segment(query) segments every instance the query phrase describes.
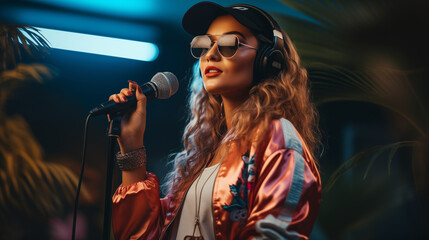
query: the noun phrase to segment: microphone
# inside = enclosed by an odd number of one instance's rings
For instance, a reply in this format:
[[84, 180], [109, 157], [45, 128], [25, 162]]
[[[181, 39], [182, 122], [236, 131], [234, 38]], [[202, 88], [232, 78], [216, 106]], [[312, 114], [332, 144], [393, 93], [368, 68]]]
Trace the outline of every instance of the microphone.
[[[155, 98], [162, 99], [167, 99], [176, 93], [178, 89], [179, 85], [177, 78], [173, 73], [169, 72], [159, 72], [153, 76], [150, 82], [146, 83], [140, 87], [144, 95], [145, 94], [148, 101]], [[127, 97], [127, 102], [121, 103], [117, 103], [112, 100], [104, 103], [90, 111], [90, 115], [96, 116], [104, 114], [116, 114], [121, 115], [131, 109], [136, 107], [137, 103], [135, 95]]]

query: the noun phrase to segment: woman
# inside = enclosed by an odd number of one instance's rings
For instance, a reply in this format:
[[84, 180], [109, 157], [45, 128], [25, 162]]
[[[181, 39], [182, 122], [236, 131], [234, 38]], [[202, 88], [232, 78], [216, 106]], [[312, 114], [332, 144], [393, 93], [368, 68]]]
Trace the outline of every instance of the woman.
[[168, 192], [165, 198], [159, 200], [159, 182], [155, 175], [146, 171], [143, 141], [146, 113], [146, 99], [135, 82], [130, 82], [129, 87], [109, 98], [121, 103], [136, 90], [137, 109], [122, 120], [122, 133], [118, 140], [121, 151], [117, 156], [118, 163], [122, 168], [123, 182], [113, 197], [113, 229], [117, 239], [262, 239], [266, 238], [281, 239], [308, 239], [319, 210], [321, 194], [321, 183], [313, 153], [317, 143], [316, 111], [310, 101], [306, 72], [301, 66], [295, 48], [288, 37], [268, 14], [253, 6], [240, 4], [227, 7], [208, 2], [203, 2], [195, 5], [188, 10], [181, 22], [185, 30], [195, 36], [191, 44], [191, 54], [199, 60], [199, 70], [195, 75], [190, 101], [191, 117], [183, 135], [184, 150], [176, 155], [173, 170], [168, 176], [167, 186]]

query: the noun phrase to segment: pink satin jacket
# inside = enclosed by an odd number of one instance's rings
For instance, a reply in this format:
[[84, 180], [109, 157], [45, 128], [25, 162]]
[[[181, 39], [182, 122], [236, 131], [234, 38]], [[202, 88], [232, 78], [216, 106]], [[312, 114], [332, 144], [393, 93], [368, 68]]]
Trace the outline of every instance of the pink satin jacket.
[[[321, 183], [320, 176], [308, 150], [299, 134], [287, 119], [279, 119], [272, 122], [272, 133], [267, 140], [244, 153], [231, 149], [222, 162], [214, 184], [212, 201], [215, 239], [308, 239], [319, 211], [321, 196]], [[161, 200], [159, 196], [159, 183], [157, 177], [148, 171], [146, 180], [126, 186], [120, 186], [116, 191], [113, 197], [113, 230], [116, 239], [167, 239], [176, 215], [180, 209], [191, 182], [174, 198], [168, 194]]]

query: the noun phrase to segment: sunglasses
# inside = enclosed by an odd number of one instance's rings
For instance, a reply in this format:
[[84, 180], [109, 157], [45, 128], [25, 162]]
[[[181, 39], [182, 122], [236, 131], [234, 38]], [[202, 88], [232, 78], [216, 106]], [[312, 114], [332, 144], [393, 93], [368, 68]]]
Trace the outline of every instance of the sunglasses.
[[[251, 46], [240, 42], [238, 36], [231, 34], [226, 34], [224, 35], [205, 35], [195, 36], [191, 42], [191, 53], [194, 58], [199, 59], [202, 57], [204, 57], [214, 44], [216, 42], [217, 47], [218, 51], [223, 57], [228, 59], [233, 57], [236, 53], [239, 47], [243, 46], [247, 47], [251, 49], [258, 49]], [[211, 36], [220, 36], [216, 41], [212, 41]]]

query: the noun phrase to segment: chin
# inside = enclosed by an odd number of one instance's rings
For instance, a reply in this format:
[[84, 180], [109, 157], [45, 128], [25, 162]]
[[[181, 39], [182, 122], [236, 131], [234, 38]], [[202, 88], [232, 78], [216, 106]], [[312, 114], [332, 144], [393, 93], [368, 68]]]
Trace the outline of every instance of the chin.
[[211, 79], [207, 80], [203, 80], [205, 90], [209, 93], [215, 95], [236, 96], [248, 95], [249, 90], [250, 92], [250, 87], [251, 83], [250, 82], [242, 83], [231, 83], [223, 82], [222, 79]]
[[221, 92], [225, 92], [220, 88], [215, 86], [210, 86], [204, 85], [205, 90], [209, 93], [215, 95], [219, 95], [223, 93]]
[[210, 93], [215, 94], [220, 94], [216, 92], [218, 92], [223, 88], [219, 85], [222, 85], [218, 81], [211, 79], [209, 80], [203, 80], [205, 90]]

